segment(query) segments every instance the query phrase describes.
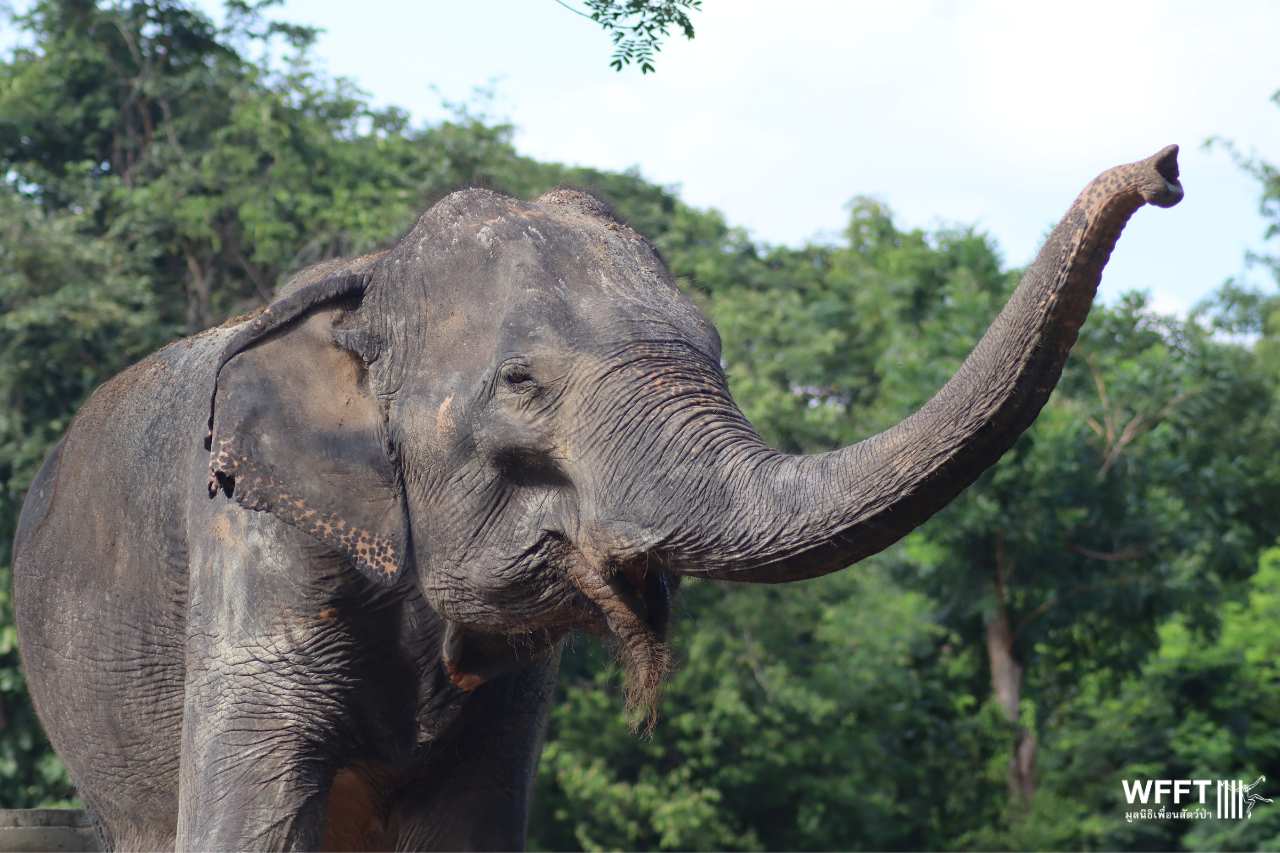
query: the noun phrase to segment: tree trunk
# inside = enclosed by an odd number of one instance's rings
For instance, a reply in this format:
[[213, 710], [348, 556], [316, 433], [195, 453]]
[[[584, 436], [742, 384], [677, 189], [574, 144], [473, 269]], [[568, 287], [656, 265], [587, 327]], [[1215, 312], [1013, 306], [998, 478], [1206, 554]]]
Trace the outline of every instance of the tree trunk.
[[186, 252], [185, 257], [189, 273], [187, 288], [187, 325], [189, 333], [195, 333], [212, 325], [211, 298], [211, 289], [207, 271], [193, 254]]
[[1037, 742], [1035, 733], [1020, 723], [1020, 702], [1023, 683], [1023, 668], [1014, 651], [1014, 635], [1010, 625], [1006, 590], [1011, 568], [1008, 562], [1003, 535], [998, 533], [996, 540], [994, 586], [995, 609], [985, 626], [986, 641], [993, 693], [1006, 719], [1015, 726], [1016, 733], [1008, 773], [1008, 785], [1011, 805], [1022, 812], [1028, 809], [1035, 792], [1035, 765]]

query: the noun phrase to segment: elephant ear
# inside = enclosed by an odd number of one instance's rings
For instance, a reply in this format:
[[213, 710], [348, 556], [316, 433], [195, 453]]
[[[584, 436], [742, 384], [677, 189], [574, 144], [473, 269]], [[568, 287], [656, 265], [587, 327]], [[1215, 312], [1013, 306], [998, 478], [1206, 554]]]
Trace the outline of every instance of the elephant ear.
[[310, 284], [278, 300], [239, 330], [224, 348], [215, 377], [207, 442], [210, 453], [210, 497], [222, 492], [248, 509], [267, 512], [340, 552], [368, 577], [387, 584], [394, 580], [407, 560], [409, 543], [403, 483], [387, 445], [383, 410], [371, 386], [367, 366], [372, 357], [367, 337], [358, 329], [342, 328], [365, 291], [367, 276], [341, 275]]

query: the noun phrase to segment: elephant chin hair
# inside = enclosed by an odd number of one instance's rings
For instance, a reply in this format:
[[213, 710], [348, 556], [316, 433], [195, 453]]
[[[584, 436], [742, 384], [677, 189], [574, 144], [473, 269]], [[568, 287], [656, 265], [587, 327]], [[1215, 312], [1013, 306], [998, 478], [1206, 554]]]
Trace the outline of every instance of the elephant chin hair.
[[672, 670], [672, 655], [665, 639], [668, 627], [665, 615], [654, 625], [640, 614], [649, 610], [622, 579], [623, 575], [586, 542], [567, 552], [569, 579], [584, 599], [587, 610], [602, 621], [605, 635], [613, 638], [615, 658], [623, 672], [625, 705], [632, 732], [649, 734], [657, 721], [658, 704], [665, 681]]
[[667, 679], [673, 670], [672, 657], [669, 645], [654, 632], [645, 632], [623, 639], [619, 638], [615, 647], [615, 656], [624, 676], [624, 698], [629, 726], [634, 734], [650, 735], [657, 721], [659, 702]]

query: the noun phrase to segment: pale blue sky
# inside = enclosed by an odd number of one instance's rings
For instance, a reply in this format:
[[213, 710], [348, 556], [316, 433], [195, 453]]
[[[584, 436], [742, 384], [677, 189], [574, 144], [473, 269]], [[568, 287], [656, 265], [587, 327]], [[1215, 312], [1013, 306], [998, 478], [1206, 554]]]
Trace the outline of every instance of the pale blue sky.
[[422, 120], [442, 117], [441, 96], [464, 101], [474, 87], [496, 80], [496, 114], [515, 123], [519, 149], [535, 157], [612, 169], [636, 166], [652, 181], [679, 185], [687, 202], [720, 210], [759, 239], [792, 245], [839, 231], [851, 196], [870, 193], [889, 203], [905, 226], [971, 222], [994, 236], [1010, 265], [1028, 263], [1045, 232], [1089, 179], [1108, 166], [1146, 156], [1169, 142], [1180, 143], [1186, 201], [1172, 211], [1144, 210], [1131, 222], [1103, 281], [1105, 298], [1133, 288], [1150, 290], [1161, 308], [1183, 310], [1243, 267], [1244, 252], [1263, 245], [1257, 186], [1220, 151], [1203, 151], [1202, 142], [1216, 133], [1280, 162], [1280, 109], [1267, 101], [1280, 84], [1274, 37], [1280, 30], [1280, 2], [979, 3], [704, 0], [695, 42], [672, 38], [659, 58], [656, 75], [611, 71], [607, 37], [595, 26], [549, 0], [456, 0], [407, 3], [387, 0], [287, 0], [279, 16], [325, 28], [317, 52], [330, 72], [353, 79], [380, 103], [400, 105]]
[[1145, 210], [1131, 223], [1104, 280], [1103, 295], [1148, 288], [1161, 308], [1184, 309], [1242, 268], [1245, 249], [1263, 245], [1256, 185], [1221, 152], [1201, 150], [1206, 136], [1222, 134], [1280, 162], [1280, 109], [1267, 101], [1280, 84], [1274, 37], [1280, 30], [1280, 3], [1116, 2], [1096, 3], [782, 2], [778, 0], [705, 0], [694, 41], [670, 40], [652, 76], [608, 69], [609, 43], [600, 29], [548, 0], [477, 0], [407, 3], [384, 0], [288, 0], [282, 15], [326, 28], [317, 49], [331, 71], [357, 81], [380, 102], [400, 104], [422, 119], [441, 116], [440, 95], [463, 100], [475, 86], [497, 80], [497, 112], [516, 124], [519, 149], [537, 157], [614, 169], [636, 165], [650, 180], [679, 185], [687, 202], [716, 208], [763, 240], [794, 244], [840, 230], [852, 195], [873, 194], [888, 202], [904, 224], [974, 223], [994, 236], [1010, 264], [1028, 263], [1046, 230], [1093, 175], [1108, 166], [1145, 156], [1169, 142], [1179, 142], [1187, 199], [1171, 211]]

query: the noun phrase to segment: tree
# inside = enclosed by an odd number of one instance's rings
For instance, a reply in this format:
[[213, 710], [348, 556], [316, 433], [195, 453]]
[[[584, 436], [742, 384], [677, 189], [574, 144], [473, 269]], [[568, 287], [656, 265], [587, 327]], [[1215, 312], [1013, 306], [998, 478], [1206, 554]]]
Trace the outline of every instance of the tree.
[[[1031, 818], [1008, 829], [974, 836], [973, 846], [1019, 849], [1142, 849], [1247, 850], [1274, 849], [1280, 841], [1280, 808], [1261, 804], [1247, 821], [1125, 820], [1122, 779], [1165, 778], [1280, 778], [1279, 697], [1280, 625], [1280, 547], [1262, 552], [1256, 571], [1238, 595], [1222, 605], [1219, 624], [1211, 632], [1195, 626], [1184, 614], [1175, 614], [1159, 626], [1157, 650], [1117, 684], [1103, 674], [1086, 675], [1058, 713], [1056, 743], [1045, 751], [1044, 783]], [[1275, 786], [1262, 792], [1274, 797]]]
[[675, 646], [684, 659], [665, 696], [659, 729], [652, 739], [630, 739], [618, 714], [612, 675], [595, 660], [570, 659], [561, 683], [565, 699], [555, 709], [534, 805], [533, 842], [546, 849], [928, 849], [944, 845], [951, 822], [981, 820], [990, 791], [985, 785], [954, 785], [957, 770], [982, 763], [1002, 732], [966, 702], [965, 688], [974, 662], [932, 618], [932, 604], [925, 596], [897, 587], [882, 560], [862, 569], [791, 589], [723, 587], [696, 582], [683, 592]]
[[564, 0], [555, 0], [563, 7], [600, 25], [610, 36], [614, 49], [610, 64], [617, 72], [633, 64], [638, 65], [643, 75], [655, 71], [656, 54], [661, 50], [662, 42], [675, 27], [690, 41], [696, 34], [689, 14], [701, 9], [702, 0], [584, 0], [585, 13]]

